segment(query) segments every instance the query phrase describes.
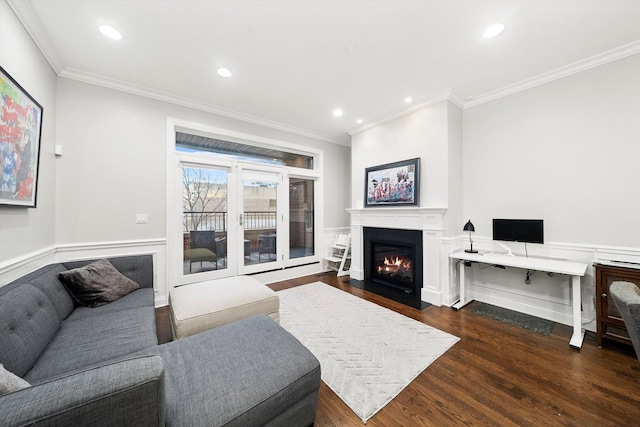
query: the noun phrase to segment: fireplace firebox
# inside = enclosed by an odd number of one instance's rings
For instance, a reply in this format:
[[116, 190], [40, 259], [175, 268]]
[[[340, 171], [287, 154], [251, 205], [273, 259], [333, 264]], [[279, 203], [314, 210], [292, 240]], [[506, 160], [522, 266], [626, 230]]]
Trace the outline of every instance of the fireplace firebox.
[[410, 230], [364, 227], [363, 232], [364, 267], [365, 283], [370, 283], [396, 290], [414, 297], [420, 300], [423, 283], [423, 255], [422, 234], [421, 230]]

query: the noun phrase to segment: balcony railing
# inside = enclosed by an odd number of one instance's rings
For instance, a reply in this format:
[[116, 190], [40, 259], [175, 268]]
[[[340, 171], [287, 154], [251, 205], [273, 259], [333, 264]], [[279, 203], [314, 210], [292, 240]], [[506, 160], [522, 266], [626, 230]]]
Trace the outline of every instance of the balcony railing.
[[[187, 232], [191, 230], [204, 230], [227, 231], [228, 220], [226, 212], [195, 212], [185, 211], [183, 214], [183, 231]], [[276, 212], [266, 211], [248, 211], [243, 213], [243, 228], [247, 230], [276, 229], [277, 219]]]

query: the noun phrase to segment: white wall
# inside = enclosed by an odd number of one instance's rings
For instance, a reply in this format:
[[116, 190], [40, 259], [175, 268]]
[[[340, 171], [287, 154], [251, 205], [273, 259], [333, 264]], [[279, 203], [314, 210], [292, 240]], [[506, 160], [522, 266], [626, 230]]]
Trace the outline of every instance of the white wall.
[[448, 124], [448, 142], [447, 146], [448, 150], [447, 160], [448, 168], [448, 209], [445, 215], [445, 236], [449, 237], [458, 235], [466, 222], [462, 215], [463, 211], [463, 145], [463, 110], [449, 102], [447, 126]]
[[[126, 245], [111, 245], [112, 242], [138, 242], [146, 248], [157, 248], [160, 271], [166, 271], [166, 251], [163, 245], [166, 241], [166, 129], [168, 117], [295, 144], [322, 149], [324, 153], [324, 206], [319, 206], [324, 217], [324, 228], [346, 227], [348, 223], [347, 206], [350, 192], [345, 190], [349, 175], [350, 148], [304, 137], [147, 98], [72, 80], [60, 78], [58, 82], [58, 143], [63, 146], [64, 155], [58, 160], [57, 176], [56, 241], [59, 245], [84, 248], [89, 244], [101, 250], [112, 246], [116, 252], [132, 252]], [[138, 213], [148, 214], [148, 223], [142, 225], [134, 223]], [[166, 294], [166, 285], [161, 284], [158, 297], [160, 301]]]
[[431, 207], [442, 207], [447, 205], [447, 164], [441, 161], [447, 157], [447, 100], [422, 109], [352, 136], [352, 206], [354, 207], [365, 199], [365, 168], [417, 157], [421, 158], [420, 185], [420, 206]]
[[[529, 254], [562, 257], [591, 264], [597, 249], [616, 249], [640, 257], [640, 172], [640, 78], [640, 55], [635, 55], [494, 101], [464, 110], [463, 159], [464, 219], [470, 218], [475, 225], [477, 246], [491, 248], [492, 218], [540, 218], [544, 220], [545, 245], [528, 245]], [[487, 269], [481, 271], [474, 267], [471, 277], [471, 292], [477, 299], [509, 307], [566, 323], [569, 318], [569, 284], [566, 276], [547, 277], [543, 272], [534, 274], [531, 285], [524, 284], [524, 271]], [[583, 321], [588, 322], [595, 316], [593, 271], [590, 266], [582, 284]], [[516, 253], [524, 251], [524, 244], [510, 244]]]
[[[175, 105], [67, 79], [60, 78], [58, 86], [58, 139], [64, 150], [64, 155], [59, 159], [58, 168], [56, 241], [63, 244], [72, 243], [143, 239], [165, 237], [165, 174], [166, 122], [169, 117], [316, 148], [324, 149], [325, 202], [324, 211], [325, 227], [344, 227], [349, 223], [345, 209], [349, 194], [342, 192], [349, 173], [349, 148], [271, 129]], [[146, 213], [150, 217], [147, 225], [134, 224], [136, 213]]]
[[[347, 229], [350, 219], [345, 210], [350, 204], [350, 148], [310, 138], [97, 86], [57, 77], [5, 1], [0, 0], [0, 64], [44, 106], [44, 114], [37, 205], [37, 209], [0, 207], [0, 286], [45, 263], [69, 259], [121, 255], [152, 252], [158, 269], [157, 298], [165, 299], [168, 286], [164, 279], [166, 268], [165, 186], [166, 124], [169, 117], [323, 150], [324, 206], [318, 206], [324, 218], [324, 228], [330, 230]], [[136, 213], [148, 213], [148, 225], [135, 225]], [[56, 159], [52, 150], [57, 143], [63, 146], [63, 156]]]
[[630, 57], [472, 108], [464, 111], [464, 215], [472, 219], [478, 235], [491, 236], [491, 219], [499, 217], [512, 218], [541, 218], [545, 220], [545, 241], [640, 248], [640, 174], [640, 54]]
[[351, 206], [355, 207], [364, 200], [365, 169], [369, 167], [419, 157], [421, 161], [420, 168], [420, 207], [448, 208], [445, 216], [444, 233], [446, 237], [457, 233], [462, 209], [462, 174], [461, 170], [462, 154], [462, 109], [446, 100], [429, 106], [352, 136], [351, 189], [352, 187]]
[[37, 193], [37, 208], [32, 208], [0, 206], [0, 271], [7, 260], [19, 257], [31, 252], [44, 250], [54, 245], [55, 203], [55, 175], [56, 163], [53, 150], [56, 140], [56, 76], [8, 5], [4, 0], [0, 0], [0, 65], [33, 97], [43, 106], [43, 127], [41, 139], [39, 171]]

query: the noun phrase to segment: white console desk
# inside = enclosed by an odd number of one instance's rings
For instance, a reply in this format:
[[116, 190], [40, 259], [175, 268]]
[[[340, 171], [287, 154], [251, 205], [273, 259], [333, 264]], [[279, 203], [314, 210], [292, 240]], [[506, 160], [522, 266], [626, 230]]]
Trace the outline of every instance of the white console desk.
[[586, 274], [587, 264], [562, 260], [520, 256], [508, 256], [504, 254], [490, 253], [469, 253], [461, 251], [449, 254], [452, 260], [460, 260], [459, 267], [460, 299], [452, 308], [460, 309], [473, 300], [465, 295], [464, 261], [468, 261], [487, 264], [561, 274], [571, 275], [573, 323], [573, 334], [569, 343], [572, 348], [579, 349], [583, 343], [584, 333], [581, 323], [581, 295], [580, 278]]

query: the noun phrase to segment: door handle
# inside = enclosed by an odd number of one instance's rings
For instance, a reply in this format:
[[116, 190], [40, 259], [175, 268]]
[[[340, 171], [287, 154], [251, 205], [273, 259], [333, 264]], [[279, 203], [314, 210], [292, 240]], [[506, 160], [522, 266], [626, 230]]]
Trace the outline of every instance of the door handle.
[[243, 226], [243, 214], [240, 214], [239, 217], [239, 225], [242, 226]]

